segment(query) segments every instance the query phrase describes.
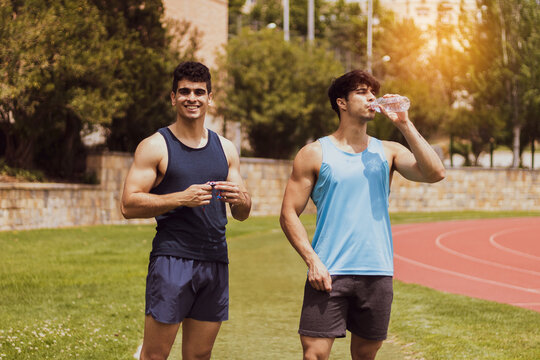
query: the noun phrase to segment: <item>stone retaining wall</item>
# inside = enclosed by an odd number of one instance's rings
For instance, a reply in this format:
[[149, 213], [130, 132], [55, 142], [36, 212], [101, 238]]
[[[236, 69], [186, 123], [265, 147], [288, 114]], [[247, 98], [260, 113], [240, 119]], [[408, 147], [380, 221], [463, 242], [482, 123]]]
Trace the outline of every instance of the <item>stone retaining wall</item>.
[[417, 183], [408, 181], [395, 172], [391, 188], [390, 207], [390, 212], [443, 211], [455, 211], [468, 210], [491, 211], [540, 211], [540, 171], [536, 170], [487, 169], [482, 168], [461, 168], [457, 169], [447, 169], [445, 179], [440, 182], [433, 184]]
[[[132, 155], [121, 153], [103, 153], [89, 156], [87, 162], [88, 171], [94, 171], [101, 185], [60, 184], [54, 183], [0, 183], [0, 230], [6, 230], [59, 227], [85, 225], [135, 223], [154, 223], [154, 219], [134, 220], [125, 220], [120, 213], [119, 204], [124, 179], [132, 160]], [[398, 173], [394, 175], [390, 200], [390, 212], [415, 211], [504, 210], [540, 211], [540, 171], [499, 169], [461, 168], [448, 170], [446, 179], [436, 184], [423, 184], [406, 181]], [[279, 214], [283, 194], [292, 166], [291, 161], [247, 158], [241, 158], [241, 174], [253, 198], [252, 216]], [[315, 207], [310, 200], [306, 209], [307, 213], [315, 213]]]

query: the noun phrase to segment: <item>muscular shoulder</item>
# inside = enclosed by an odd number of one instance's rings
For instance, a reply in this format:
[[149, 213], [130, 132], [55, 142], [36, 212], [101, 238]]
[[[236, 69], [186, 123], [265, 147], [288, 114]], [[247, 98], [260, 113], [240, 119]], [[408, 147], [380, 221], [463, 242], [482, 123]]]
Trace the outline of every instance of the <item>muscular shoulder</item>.
[[296, 156], [294, 162], [294, 167], [298, 168], [299, 167], [305, 170], [310, 171], [318, 171], [322, 162], [322, 147], [319, 141], [315, 141], [302, 147]]
[[231, 141], [224, 137], [218, 134], [222, 147], [226, 156], [228, 162], [231, 164], [231, 162], [237, 162], [239, 161], [239, 157], [238, 152], [235, 145]]
[[156, 133], [142, 140], [137, 147], [135, 154], [135, 161], [138, 161], [146, 163], [150, 162], [153, 163], [159, 163], [167, 154], [167, 148], [165, 140], [163, 136], [158, 133]]
[[301, 148], [297, 155], [297, 157], [299, 156], [306, 160], [310, 161], [315, 160], [322, 159], [322, 147], [320, 142], [319, 141], [315, 141], [313, 142], [308, 144]]
[[390, 167], [392, 168], [394, 164], [394, 160], [398, 154], [402, 153], [403, 152], [409, 152], [409, 151], [406, 147], [401, 144], [397, 142], [391, 141], [382, 141], [383, 148], [388, 162]]
[[235, 146], [231, 141], [224, 137], [218, 134], [219, 139], [223, 148], [227, 155], [228, 152], [233, 152], [237, 155], [237, 151]]
[[406, 147], [399, 143], [394, 141], [387, 141], [383, 140], [382, 143], [384, 149], [387, 154], [393, 156], [391, 157], [395, 157], [399, 152], [405, 151], [408, 151]]

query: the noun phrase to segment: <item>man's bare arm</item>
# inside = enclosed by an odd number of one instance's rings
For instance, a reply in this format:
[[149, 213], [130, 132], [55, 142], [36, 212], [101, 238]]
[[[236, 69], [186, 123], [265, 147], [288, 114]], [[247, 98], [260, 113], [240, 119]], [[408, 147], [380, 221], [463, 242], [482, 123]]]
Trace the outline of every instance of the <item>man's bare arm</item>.
[[288, 182], [285, 192], [281, 210], [280, 221], [281, 226], [290, 243], [302, 258], [305, 262], [309, 269], [308, 274], [308, 280], [312, 287], [320, 291], [331, 291], [332, 281], [329, 273], [325, 266], [313, 249], [309, 240], [307, 232], [299, 217], [305, 208], [312, 190], [315, 184], [316, 178], [315, 172], [320, 166], [322, 156], [322, 152], [319, 142], [308, 145], [301, 149], [294, 160], [292, 173]]
[[408, 116], [408, 112], [398, 112], [400, 113], [386, 112], [382, 107], [381, 110], [394, 124], [398, 128], [405, 138], [411, 149], [411, 150], [396, 142], [384, 142], [386, 148], [392, 153], [393, 161], [393, 167], [402, 175], [407, 179], [412, 181], [433, 183], [444, 179], [445, 175], [445, 169], [443, 164], [439, 157], [428, 142], [424, 139], [410, 120]]
[[151, 194], [150, 191], [154, 186], [158, 177], [158, 167], [163, 158], [167, 153], [165, 141], [160, 134], [155, 134], [150, 137], [143, 140], [139, 145], [136, 150], [133, 163], [129, 171], [125, 181], [121, 204], [121, 209], [122, 213], [125, 218], [151, 218], [162, 214], [181, 206], [185, 206], [194, 207], [209, 204], [212, 196], [212, 187], [207, 184], [193, 185], [184, 191], [161, 195]]
[[216, 182], [215, 189], [221, 191], [221, 201], [229, 203], [232, 216], [237, 220], [242, 221], [248, 218], [251, 210], [251, 199], [240, 173], [240, 159], [234, 144], [228, 140], [220, 136], [221, 143], [229, 163], [229, 173], [226, 182]]
[[420, 182], [435, 183], [445, 178], [445, 169], [439, 157], [428, 142], [422, 137], [413, 124], [409, 122], [409, 124], [400, 129], [411, 148], [411, 151], [399, 143], [392, 144], [392, 147], [395, 149], [394, 166], [399, 173], [409, 180]]

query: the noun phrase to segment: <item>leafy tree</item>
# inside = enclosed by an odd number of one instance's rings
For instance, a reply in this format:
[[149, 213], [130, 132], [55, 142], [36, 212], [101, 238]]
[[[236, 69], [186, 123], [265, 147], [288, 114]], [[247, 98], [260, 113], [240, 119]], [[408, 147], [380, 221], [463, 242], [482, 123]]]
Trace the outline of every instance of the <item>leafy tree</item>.
[[85, 149], [80, 138], [81, 130], [102, 126], [109, 130], [109, 149], [132, 151], [141, 139], [172, 120], [168, 99], [170, 91], [170, 74], [177, 62], [184, 58], [193, 58], [197, 47], [197, 33], [186, 23], [168, 22], [166, 26], [162, 25], [163, 7], [161, 0], [135, 0], [25, 1], [0, 0], [0, 81], [0, 139], [5, 141], [4, 155], [9, 166], [26, 168], [37, 167], [45, 170], [54, 177], [73, 177], [84, 170]]
[[521, 135], [521, 147], [520, 152], [522, 152], [526, 145], [530, 143], [533, 163], [532, 166], [534, 166], [535, 141], [540, 140], [540, 38], [540, 6], [537, 2], [529, 1], [524, 3], [521, 13], [520, 34], [529, 34], [521, 44], [520, 53], [523, 60], [520, 66], [519, 76], [521, 87], [523, 87], [522, 98], [524, 111], [523, 116], [524, 124]]
[[469, 78], [467, 84], [474, 99], [474, 109], [480, 113], [485, 109], [504, 119], [506, 131], [497, 134], [501, 142], [512, 147], [514, 156], [512, 166], [516, 167], [520, 164], [521, 152], [526, 143], [522, 145], [520, 141], [531, 141], [522, 134], [523, 129], [535, 129], [527, 123], [532, 120], [536, 105], [538, 77], [538, 31], [540, 6], [533, 0], [478, 0], [479, 18], [473, 23], [469, 44], [466, 48], [470, 67], [468, 72]]
[[[252, 8], [249, 13], [247, 19], [249, 24], [254, 30], [258, 30], [266, 27], [268, 24], [273, 23], [281, 27], [283, 26], [283, 10], [282, 6], [281, 1], [277, 0], [267, 0], [265, 1], [257, 1]], [[292, 28], [291, 24], [295, 23], [290, 19], [290, 28]]]
[[27, 1], [23, 3], [0, 0], [0, 20], [1, 36], [0, 65], [2, 77], [0, 96], [1, 129], [6, 139], [5, 157], [9, 166], [29, 168], [35, 165], [57, 175], [71, 175], [78, 169], [75, 160], [82, 150], [79, 134], [83, 124], [103, 124], [109, 122], [112, 117], [124, 110], [123, 101], [128, 95], [119, 89], [117, 79], [113, 77], [115, 67], [122, 56], [115, 42], [106, 40], [106, 32], [96, 8], [84, 1], [70, 2], [57, 2]]
[[274, 30], [251, 31], [245, 28], [239, 35], [229, 41], [220, 67], [223, 74], [227, 74], [218, 84], [216, 94], [222, 94], [223, 99], [218, 99], [219, 111], [228, 120], [240, 121], [248, 136], [254, 156], [286, 159], [307, 142], [331, 131], [337, 126], [337, 118], [330, 106], [327, 96], [327, 89], [333, 77], [341, 75], [343, 69], [321, 45], [306, 45], [295, 40], [284, 42], [282, 32]]
[[[234, 0], [229, 2], [229, 25], [234, 24], [231, 29], [234, 34], [238, 33], [241, 27], [249, 25], [254, 30], [264, 29], [268, 24], [273, 23], [283, 29], [283, 13], [282, 0], [257, 0], [249, 13], [242, 16], [241, 9], [245, 1]], [[307, 12], [308, 0], [296, 1], [291, 0], [289, 3], [289, 27], [292, 36], [306, 37], [307, 31]], [[315, 36], [321, 38], [323, 31], [323, 24], [319, 20], [321, 16], [321, 8], [325, 2], [324, 0], [314, 0]]]
[[[365, 65], [367, 22], [366, 16], [362, 13], [359, 3], [342, 0], [332, 1], [314, 0], [315, 38], [327, 41], [330, 47], [334, 51], [336, 56], [346, 69], [360, 68]], [[283, 28], [283, 9], [281, 0], [258, 0], [249, 13], [245, 15], [244, 25], [250, 25], [254, 30], [262, 29], [270, 23], [274, 23], [279, 27]], [[307, 30], [307, 0], [289, 2], [290, 30], [292, 37], [306, 38]], [[374, 16], [380, 19], [380, 28], [393, 19], [390, 12], [381, 7], [379, 1], [375, 0], [374, 5]], [[229, 14], [230, 24], [232, 21], [231, 16], [238, 17], [236, 10], [237, 6], [235, 0], [234, 4], [229, 3], [229, 10], [233, 10], [233, 14]], [[374, 39], [378, 38], [379, 31], [374, 31]], [[238, 20], [234, 28], [238, 33]]]
[[468, 40], [466, 36], [470, 31], [470, 21], [462, 0], [459, 16], [459, 21], [457, 26], [447, 21], [447, 5], [445, 1], [441, 1], [438, 6], [438, 15], [436, 24], [430, 30], [435, 40], [435, 51], [429, 55], [429, 71], [427, 72], [432, 79], [436, 79], [434, 95], [441, 98], [440, 104], [442, 129], [450, 134], [450, 158], [454, 152], [461, 154], [465, 159], [465, 166], [472, 165], [468, 156], [472, 153], [475, 159], [474, 164], [478, 162], [478, 157], [489, 143], [483, 141], [484, 138], [491, 139], [497, 127], [485, 127], [482, 116], [475, 116], [471, 104], [471, 99], [468, 92], [464, 88], [463, 82], [467, 67], [466, 57], [464, 53], [464, 44]]
[[500, 137], [504, 132], [505, 121], [502, 117], [488, 108], [476, 109], [473, 111], [466, 108], [460, 108], [454, 113], [454, 117], [447, 124], [449, 133], [461, 139], [467, 140], [468, 145], [465, 151], [460, 152], [468, 163], [469, 152], [474, 156], [474, 163], [470, 164], [478, 167], [478, 160], [481, 153], [488, 150], [490, 145], [496, 145], [497, 140], [494, 136]]
[[348, 3], [343, 0], [339, 0], [335, 2], [328, 2], [324, 3], [321, 9], [321, 26], [323, 29], [322, 37], [330, 43], [337, 57], [348, 71], [354, 68], [360, 68], [365, 64], [366, 44], [367, 20], [365, 16], [362, 16], [362, 12], [358, 3]]
[[106, 125], [109, 130], [107, 145], [110, 150], [133, 152], [140, 141], [151, 134], [158, 128], [169, 124], [175, 119], [170, 104], [171, 74], [176, 65], [184, 59], [194, 59], [199, 46], [198, 41], [199, 32], [188, 23], [172, 20], [162, 21], [164, 8], [161, 0], [92, 0], [100, 11], [107, 26], [107, 36], [112, 39], [117, 39], [124, 58], [115, 71], [115, 78], [120, 79], [121, 89], [130, 95], [124, 100], [125, 112], [113, 117], [111, 122]]
[[[440, 129], [442, 122], [446, 115], [446, 103], [437, 93], [437, 89], [427, 81], [420, 79], [397, 79], [387, 78], [382, 80], [381, 95], [387, 93], [397, 93], [408, 97], [411, 101], [411, 106], [409, 110], [409, 116], [415, 126], [426, 139], [430, 139], [437, 135]], [[373, 136], [387, 140], [397, 141], [407, 146], [407, 142], [399, 130], [392, 124], [390, 120], [381, 115], [376, 115], [374, 121], [368, 124], [368, 133]]]
[[[441, 82], [432, 81], [437, 75], [437, 69], [425, 56], [427, 41], [418, 27], [409, 19], [404, 19], [400, 21], [387, 21], [375, 45], [374, 56], [378, 61], [374, 62], [373, 71], [381, 83], [381, 95], [387, 93], [395, 93], [407, 96], [411, 100], [410, 117], [424, 137], [429, 138], [436, 135], [442, 122], [447, 116], [445, 112], [449, 106]], [[399, 130], [385, 117], [377, 115], [374, 122], [369, 123], [368, 130], [370, 134], [379, 138], [401, 142], [406, 145], [406, 142]], [[391, 60], [386, 62], [381, 61], [385, 56]]]
[[229, 34], [233, 35], [239, 33], [242, 27], [242, 20], [243, 14], [242, 10], [247, 0], [228, 0], [228, 24]]

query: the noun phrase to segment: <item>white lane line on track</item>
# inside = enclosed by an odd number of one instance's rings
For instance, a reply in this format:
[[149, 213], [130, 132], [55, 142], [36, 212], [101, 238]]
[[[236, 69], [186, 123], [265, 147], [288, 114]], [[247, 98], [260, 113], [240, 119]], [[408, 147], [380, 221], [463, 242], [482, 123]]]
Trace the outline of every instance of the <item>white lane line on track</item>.
[[519, 227], [517, 228], [513, 228], [498, 232], [494, 234], [490, 237], [489, 242], [495, 247], [501, 250], [520, 256], [528, 258], [535, 260], [540, 260], [540, 257], [536, 256], [523, 252], [519, 251], [503, 246], [499, 244], [495, 241], [495, 238], [501, 235], [513, 232], [528, 227]]
[[540, 302], [532, 302], [530, 303], [510, 303], [510, 305], [519, 306], [539, 306], [540, 304]]
[[455, 234], [462, 232], [467, 232], [471, 230], [476, 230], [480, 228], [469, 228], [467, 229], [462, 229], [450, 231], [442, 234], [438, 236], [435, 240], [436, 246], [445, 251], [459, 257], [479, 263], [485, 264], [501, 268], [524, 273], [536, 276], [540, 276], [540, 272], [524, 269], [491, 261], [479, 258], [459, 252], [450, 248], [449, 248], [442, 244], [442, 239]]
[[392, 230], [392, 235], [393, 237], [408, 233], [415, 232], [419, 232], [424, 231], [426, 230], [421, 227], [407, 227], [409, 228], [393, 231]]
[[471, 280], [493, 285], [509, 288], [530, 293], [540, 294], [540, 290], [526, 288], [491, 280], [487, 279], [480, 278], [473, 276], [449, 270], [433, 266], [426, 264], [395, 254], [394, 257], [401, 260], [412, 264], [417, 266], [426, 268], [435, 271]]

